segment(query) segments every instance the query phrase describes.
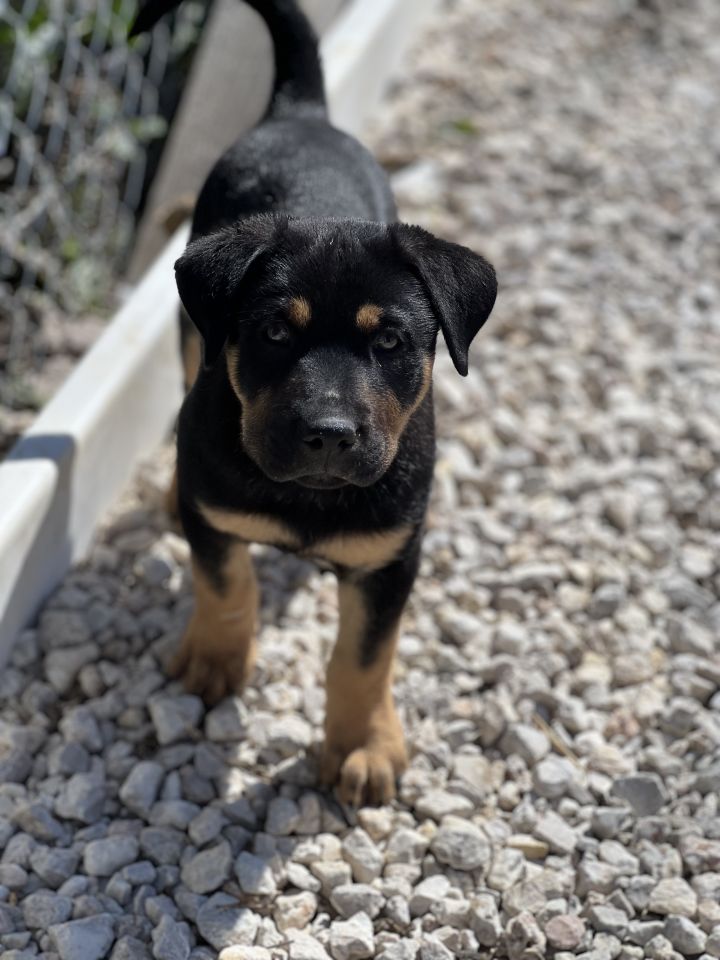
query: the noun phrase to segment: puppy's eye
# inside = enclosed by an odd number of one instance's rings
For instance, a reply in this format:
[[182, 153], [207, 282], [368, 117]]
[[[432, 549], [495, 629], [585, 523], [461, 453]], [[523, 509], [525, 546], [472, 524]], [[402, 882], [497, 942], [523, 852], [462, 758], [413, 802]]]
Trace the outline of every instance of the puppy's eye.
[[265, 338], [273, 343], [281, 344], [289, 341], [291, 336], [286, 324], [280, 321], [277, 321], [264, 328], [264, 334]]
[[395, 331], [389, 329], [383, 331], [377, 335], [373, 342], [373, 347], [379, 350], [388, 352], [397, 349], [402, 342], [399, 336]]

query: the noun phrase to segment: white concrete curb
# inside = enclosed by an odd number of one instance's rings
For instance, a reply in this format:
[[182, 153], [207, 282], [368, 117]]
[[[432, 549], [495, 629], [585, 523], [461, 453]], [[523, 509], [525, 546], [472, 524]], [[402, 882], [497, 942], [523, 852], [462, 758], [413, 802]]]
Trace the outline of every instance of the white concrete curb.
[[[160, 443], [171, 425], [182, 395], [176, 320], [177, 302], [172, 265], [186, 243], [187, 230], [179, 230], [93, 347], [0, 466], [0, 666], [18, 634], [73, 561], [84, 555], [100, 517], [130, 480], [137, 463]], [[325, 36], [322, 46], [328, 96], [334, 122], [356, 134], [380, 99], [384, 86], [396, 71], [401, 56], [439, 0], [352, 0]]]

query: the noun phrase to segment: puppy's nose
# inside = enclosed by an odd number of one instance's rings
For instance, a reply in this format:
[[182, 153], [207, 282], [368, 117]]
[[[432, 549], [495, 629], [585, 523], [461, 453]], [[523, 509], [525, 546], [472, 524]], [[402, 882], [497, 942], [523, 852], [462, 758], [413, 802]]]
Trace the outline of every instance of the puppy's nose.
[[314, 451], [347, 450], [354, 446], [358, 439], [359, 431], [355, 424], [343, 418], [333, 417], [326, 417], [305, 425], [302, 438], [305, 445]]

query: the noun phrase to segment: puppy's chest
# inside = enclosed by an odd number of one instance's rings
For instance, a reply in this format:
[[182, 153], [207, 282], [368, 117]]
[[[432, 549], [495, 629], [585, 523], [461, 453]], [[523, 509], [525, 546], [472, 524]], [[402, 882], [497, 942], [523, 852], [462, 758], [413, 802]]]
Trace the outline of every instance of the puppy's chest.
[[263, 514], [229, 511], [200, 504], [201, 513], [208, 524], [218, 531], [237, 537], [244, 541], [270, 545], [286, 549], [308, 558], [322, 560], [334, 565], [371, 571], [387, 565], [396, 558], [408, 541], [411, 531], [411, 526], [403, 525], [376, 531], [341, 532], [308, 541], [276, 518]]

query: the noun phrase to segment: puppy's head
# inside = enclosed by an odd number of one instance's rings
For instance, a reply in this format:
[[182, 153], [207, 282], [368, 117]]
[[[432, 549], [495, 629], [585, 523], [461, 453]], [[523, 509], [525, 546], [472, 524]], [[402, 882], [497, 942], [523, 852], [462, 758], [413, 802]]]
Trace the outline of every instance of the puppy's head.
[[261, 215], [192, 242], [175, 266], [181, 300], [203, 337], [205, 366], [223, 363], [240, 406], [244, 448], [266, 475], [276, 481], [295, 481], [309, 487], [330, 488], [348, 484], [367, 486], [378, 480], [393, 461], [403, 431], [429, 389], [437, 332], [441, 328], [457, 370], [466, 375], [469, 344], [492, 310], [496, 292], [495, 272], [485, 260], [463, 247], [437, 239], [418, 227], [352, 221], [300, 220]]

